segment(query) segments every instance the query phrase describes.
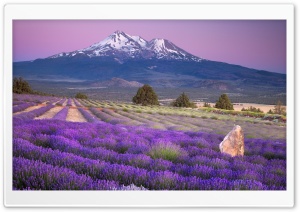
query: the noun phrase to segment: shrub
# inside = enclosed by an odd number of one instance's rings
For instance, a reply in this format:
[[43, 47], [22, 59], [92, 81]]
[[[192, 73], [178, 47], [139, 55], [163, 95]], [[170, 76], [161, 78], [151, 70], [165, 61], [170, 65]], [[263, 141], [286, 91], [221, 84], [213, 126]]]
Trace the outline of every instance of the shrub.
[[153, 145], [148, 153], [149, 156], [154, 159], [160, 158], [166, 160], [173, 161], [173, 162], [179, 159], [180, 157], [185, 155], [186, 153], [177, 145], [173, 144], [170, 142], [159, 142]]
[[82, 93], [77, 93], [75, 96], [75, 98], [82, 99], [88, 99], [87, 95], [86, 95]]
[[243, 108], [242, 109], [241, 111], [248, 111], [258, 113], [263, 113], [263, 112], [260, 108], [256, 108], [252, 106], [248, 107], [247, 109]]
[[158, 98], [155, 92], [151, 86], [146, 84], [147, 85], [145, 85], [138, 89], [137, 94], [133, 97], [132, 102], [136, 104], [140, 104], [144, 106], [151, 105], [159, 105]]
[[211, 105], [208, 103], [204, 102], [203, 108], [204, 107], [211, 108]]
[[255, 135], [249, 134], [245, 136], [247, 137], [245, 138], [255, 138]]
[[172, 103], [171, 104], [172, 106], [177, 107], [187, 107], [196, 108], [196, 105], [192, 102], [190, 102], [189, 97], [184, 93], [183, 93]]
[[234, 110], [233, 107], [233, 106], [230, 100], [226, 94], [222, 94], [219, 98], [220, 99], [216, 102], [215, 107], [216, 108], [230, 110]]
[[243, 107], [241, 111], [248, 111], [258, 113], [263, 113], [263, 111], [259, 108], [253, 107], [251, 106], [246, 109], [244, 108]]
[[22, 79], [24, 78], [20, 77], [18, 78], [14, 78], [13, 81], [13, 93], [24, 94], [33, 93], [33, 92], [28, 82]]
[[286, 107], [282, 105], [282, 102], [280, 101], [278, 101], [274, 108], [274, 113], [277, 114], [286, 116]]

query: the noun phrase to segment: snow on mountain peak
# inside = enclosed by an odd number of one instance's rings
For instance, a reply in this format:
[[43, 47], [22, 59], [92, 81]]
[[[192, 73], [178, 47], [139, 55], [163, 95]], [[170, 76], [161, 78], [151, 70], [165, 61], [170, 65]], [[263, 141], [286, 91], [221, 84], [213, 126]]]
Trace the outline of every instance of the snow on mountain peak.
[[62, 53], [55, 55], [49, 58], [66, 57], [72, 57], [78, 55], [84, 55], [89, 57], [104, 56], [112, 56], [116, 59], [137, 58], [151, 59], [151, 58], [171, 60], [176, 60], [195, 61], [200, 62], [202, 59], [192, 55], [180, 48], [175, 45], [171, 42], [165, 39], [159, 38], [153, 39], [149, 42], [145, 40], [139, 36], [131, 36], [122, 31], [117, 30], [103, 40], [90, 46], [89, 47], [72, 52], [66, 53]]
[[166, 48], [165, 44], [165, 40], [163, 39], [158, 38], [151, 40], [149, 43], [149, 48], [150, 48], [157, 52], [164, 50]]
[[139, 36], [131, 36], [131, 38], [137, 42], [139, 44], [140, 44], [141, 47], [145, 47], [146, 46], [148, 42], [141, 37]]

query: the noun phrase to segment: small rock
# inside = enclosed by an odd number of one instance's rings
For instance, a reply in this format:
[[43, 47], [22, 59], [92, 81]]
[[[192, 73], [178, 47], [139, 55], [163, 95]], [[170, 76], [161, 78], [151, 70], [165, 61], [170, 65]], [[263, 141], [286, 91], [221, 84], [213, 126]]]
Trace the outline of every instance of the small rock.
[[219, 147], [221, 152], [224, 153], [230, 154], [232, 157], [240, 155], [244, 156], [244, 133], [242, 129], [239, 125], [235, 125], [233, 129], [228, 133], [220, 144]]

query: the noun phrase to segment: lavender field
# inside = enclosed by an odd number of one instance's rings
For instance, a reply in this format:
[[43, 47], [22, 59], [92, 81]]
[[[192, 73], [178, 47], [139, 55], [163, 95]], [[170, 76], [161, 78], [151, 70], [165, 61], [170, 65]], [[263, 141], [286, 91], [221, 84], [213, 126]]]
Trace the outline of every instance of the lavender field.
[[[245, 117], [212, 114], [199, 109], [177, 109], [169, 107], [144, 107], [136, 105], [114, 102], [91, 100], [82, 100], [67, 98], [31, 95], [22, 95], [14, 94], [13, 109], [13, 190], [20, 190], [286, 190], [286, 128], [285, 124]], [[220, 153], [219, 144], [231, 129], [235, 123], [243, 127], [245, 134], [245, 156], [233, 157]]]

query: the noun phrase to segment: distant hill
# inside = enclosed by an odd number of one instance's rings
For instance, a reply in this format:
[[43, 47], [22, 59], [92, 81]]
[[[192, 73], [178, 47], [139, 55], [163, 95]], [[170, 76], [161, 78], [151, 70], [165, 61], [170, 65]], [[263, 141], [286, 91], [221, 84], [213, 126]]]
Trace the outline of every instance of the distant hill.
[[110, 80], [99, 82], [95, 82], [90, 85], [92, 86], [105, 87], [109, 87], [126, 88], [130, 88], [139, 87], [143, 86], [143, 84], [135, 81], [129, 81], [119, 78], [118, 78], [115, 77]]

